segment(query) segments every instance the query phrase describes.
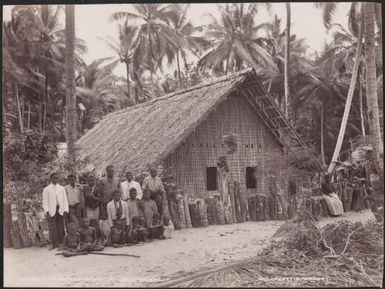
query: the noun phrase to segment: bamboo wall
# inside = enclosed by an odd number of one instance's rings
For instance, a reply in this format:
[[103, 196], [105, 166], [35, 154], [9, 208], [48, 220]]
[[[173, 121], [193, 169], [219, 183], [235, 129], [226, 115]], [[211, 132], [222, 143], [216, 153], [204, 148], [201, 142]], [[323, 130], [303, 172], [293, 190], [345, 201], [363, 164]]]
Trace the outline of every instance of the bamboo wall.
[[[265, 176], [264, 167], [266, 155], [270, 152], [282, 152], [281, 148], [272, 135], [264, 125], [254, 111], [245, 98], [233, 94], [218, 106], [216, 110], [212, 112], [204, 122], [200, 124], [194, 132], [172, 153], [165, 159], [164, 166], [172, 171], [176, 179], [177, 187], [183, 190], [191, 197], [207, 197], [217, 192], [215, 191], [206, 191], [206, 167], [215, 167], [219, 156], [226, 155], [228, 160], [232, 180], [236, 180], [241, 184], [242, 189], [246, 189], [246, 167], [250, 167], [257, 166], [258, 189], [248, 189], [248, 194], [259, 193], [263, 193], [267, 194], [268, 184]], [[227, 155], [228, 147], [223, 142], [222, 137], [230, 133], [236, 133], [239, 137], [237, 151], [233, 154]], [[279, 173], [279, 165], [277, 165], [277, 173]]]

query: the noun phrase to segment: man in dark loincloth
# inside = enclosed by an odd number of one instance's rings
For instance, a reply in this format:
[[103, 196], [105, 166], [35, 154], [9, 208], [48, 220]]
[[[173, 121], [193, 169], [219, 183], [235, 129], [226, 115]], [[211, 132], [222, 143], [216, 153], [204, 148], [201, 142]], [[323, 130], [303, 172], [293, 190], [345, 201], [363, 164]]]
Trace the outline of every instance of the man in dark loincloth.
[[83, 251], [100, 251], [104, 249], [104, 245], [97, 244], [98, 239], [97, 236], [97, 232], [95, 228], [91, 226], [88, 218], [84, 217], [81, 221], [81, 226], [79, 230], [80, 238], [80, 250]]

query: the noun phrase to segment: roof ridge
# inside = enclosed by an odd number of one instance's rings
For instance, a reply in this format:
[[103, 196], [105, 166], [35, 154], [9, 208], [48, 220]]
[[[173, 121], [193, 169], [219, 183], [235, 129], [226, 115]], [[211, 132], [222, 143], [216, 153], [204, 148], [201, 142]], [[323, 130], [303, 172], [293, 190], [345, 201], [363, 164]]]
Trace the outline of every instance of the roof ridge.
[[169, 93], [157, 98], [141, 103], [128, 107], [122, 109], [111, 113], [103, 117], [102, 119], [106, 119], [113, 116], [128, 112], [128, 111], [150, 105], [158, 101], [170, 98], [176, 96], [176, 95], [188, 92], [195, 90], [221, 82], [229, 80], [240, 76], [249, 73], [254, 70], [252, 69], [254, 68], [246, 68], [246, 69], [233, 73], [229, 75], [225, 75], [217, 78], [212, 78], [189, 88], [183, 90], [179, 90], [175, 92]]

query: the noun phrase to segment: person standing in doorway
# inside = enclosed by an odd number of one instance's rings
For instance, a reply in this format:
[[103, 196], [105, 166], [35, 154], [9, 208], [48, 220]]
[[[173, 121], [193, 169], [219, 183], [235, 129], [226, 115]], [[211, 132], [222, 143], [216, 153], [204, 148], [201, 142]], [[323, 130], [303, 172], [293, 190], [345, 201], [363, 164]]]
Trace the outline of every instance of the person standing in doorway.
[[76, 176], [72, 174], [70, 174], [67, 178], [69, 184], [64, 187], [65, 189], [68, 201], [69, 208], [68, 221], [67, 223], [71, 223], [71, 222], [75, 223], [78, 227], [79, 228], [80, 221], [83, 216], [84, 216], [85, 212], [85, 203], [84, 196], [83, 192], [78, 184], [76, 184]]
[[126, 175], [126, 179], [125, 181], [121, 183], [122, 193], [122, 200], [127, 201], [130, 197], [130, 189], [135, 187], [137, 195], [136, 198], [139, 200], [143, 199], [142, 198], [142, 190], [139, 183], [134, 180], [133, 181], [133, 176], [132, 172], [127, 172]]
[[50, 176], [51, 183], [43, 189], [43, 206], [44, 212], [48, 222], [49, 229], [49, 233], [51, 244], [50, 250], [61, 247], [63, 242], [64, 234], [64, 217], [68, 214], [69, 210], [67, 195], [64, 187], [58, 184], [58, 174], [53, 172]]
[[114, 168], [112, 165], [108, 165], [106, 169], [107, 175], [101, 178], [99, 184], [100, 191], [101, 195], [100, 212], [100, 225], [106, 241], [105, 245], [111, 245], [111, 229], [108, 220], [107, 208], [107, 204], [113, 199], [113, 193], [117, 190], [121, 191], [120, 181], [114, 174]]
[[163, 216], [162, 212], [163, 212], [162, 208], [163, 196], [165, 194], [165, 190], [161, 179], [158, 175], [157, 169], [153, 167], [153, 168], [150, 169], [150, 175], [145, 178], [143, 182], [143, 191], [145, 190], [149, 190], [150, 192], [150, 198], [156, 202], [157, 209], [160, 215]]

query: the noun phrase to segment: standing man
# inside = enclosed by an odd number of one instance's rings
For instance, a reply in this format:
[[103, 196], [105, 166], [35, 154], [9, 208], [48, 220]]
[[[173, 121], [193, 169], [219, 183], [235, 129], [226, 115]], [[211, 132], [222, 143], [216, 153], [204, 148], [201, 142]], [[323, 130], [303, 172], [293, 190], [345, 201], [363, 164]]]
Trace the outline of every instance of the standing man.
[[107, 176], [101, 178], [99, 183], [99, 187], [101, 196], [100, 211], [100, 225], [106, 241], [105, 245], [110, 245], [111, 241], [111, 229], [108, 222], [107, 208], [107, 204], [113, 199], [113, 194], [115, 190], [121, 190], [120, 182], [118, 178], [114, 176], [114, 168], [111, 164], [106, 167]]
[[136, 190], [137, 195], [137, 199], [140, 200], [142, 199], [142, 190], [139, 183], [133, 180], [133, 175], [131, 172], [127, 172], [126, 175], [126, 179], [125, 181], [121, 183], [122, 193], [122, 198], [125, 202], [126, 201], [129, 199], [130, 192], [129, 194], [131, 188], [135, 188]]
[[68, 222], [69, 223], [73, 222], [74, 223], [79, 227], [80, 221], [83, 217], [85, 213], [85, 203], [84, 194], [80, 187], [76, 182], [76, 176], [72, 174], [70, 174], [67, 178], [69, 184], [64, 187], [66, 192], [69, 207]]
[[156, 202], [156, 204], [159, 214], [162, 215], [162, 209], [163, 195], [165, 191], [162, 181], [158, 175], [157, 174], [157, 169], [153, 167], [153, 168], [150, 169], [150, 175], [145, 178], [143, 182], [143, 191], [145, 190], [149, 190], [150, 192], [150, 198]]
[[119, 189], [115, 189], [113, 193], [113, 198], [107, 205], [108, 224], [109, 224], [111, 232], [111, 240], [114, 246], [117, 242], [116, 239], [120, 239], [120, 242], [124, 245], [126, 242], [126, 234], [128, 229], [130, 225], [130, 220], [127, 203], [121, 199], [121, 192]]
[[52, 246], [51, 245], [50, 250], [57, 248], [62, 246], [64, 235], [64, 217], [69, 211], [69, 207], [66, 193], [65, 188], [58, 183], [58, 177], [57, 173], [52, 173], [50, 176], [51, 183], [43, 189], [43, 206], [44, 212], [48, 222], [49, 230], [49, 234]]
[[94, 176], [89, 176], [87, 179], [87, 183], [83, 188], [85, 200], [85, 203], [86, 217], [91, 220], [99, 220], [100, 212], [100, 200], [101, 200], [98, 194], [99, 192], [96, 185], [95, 178]]

